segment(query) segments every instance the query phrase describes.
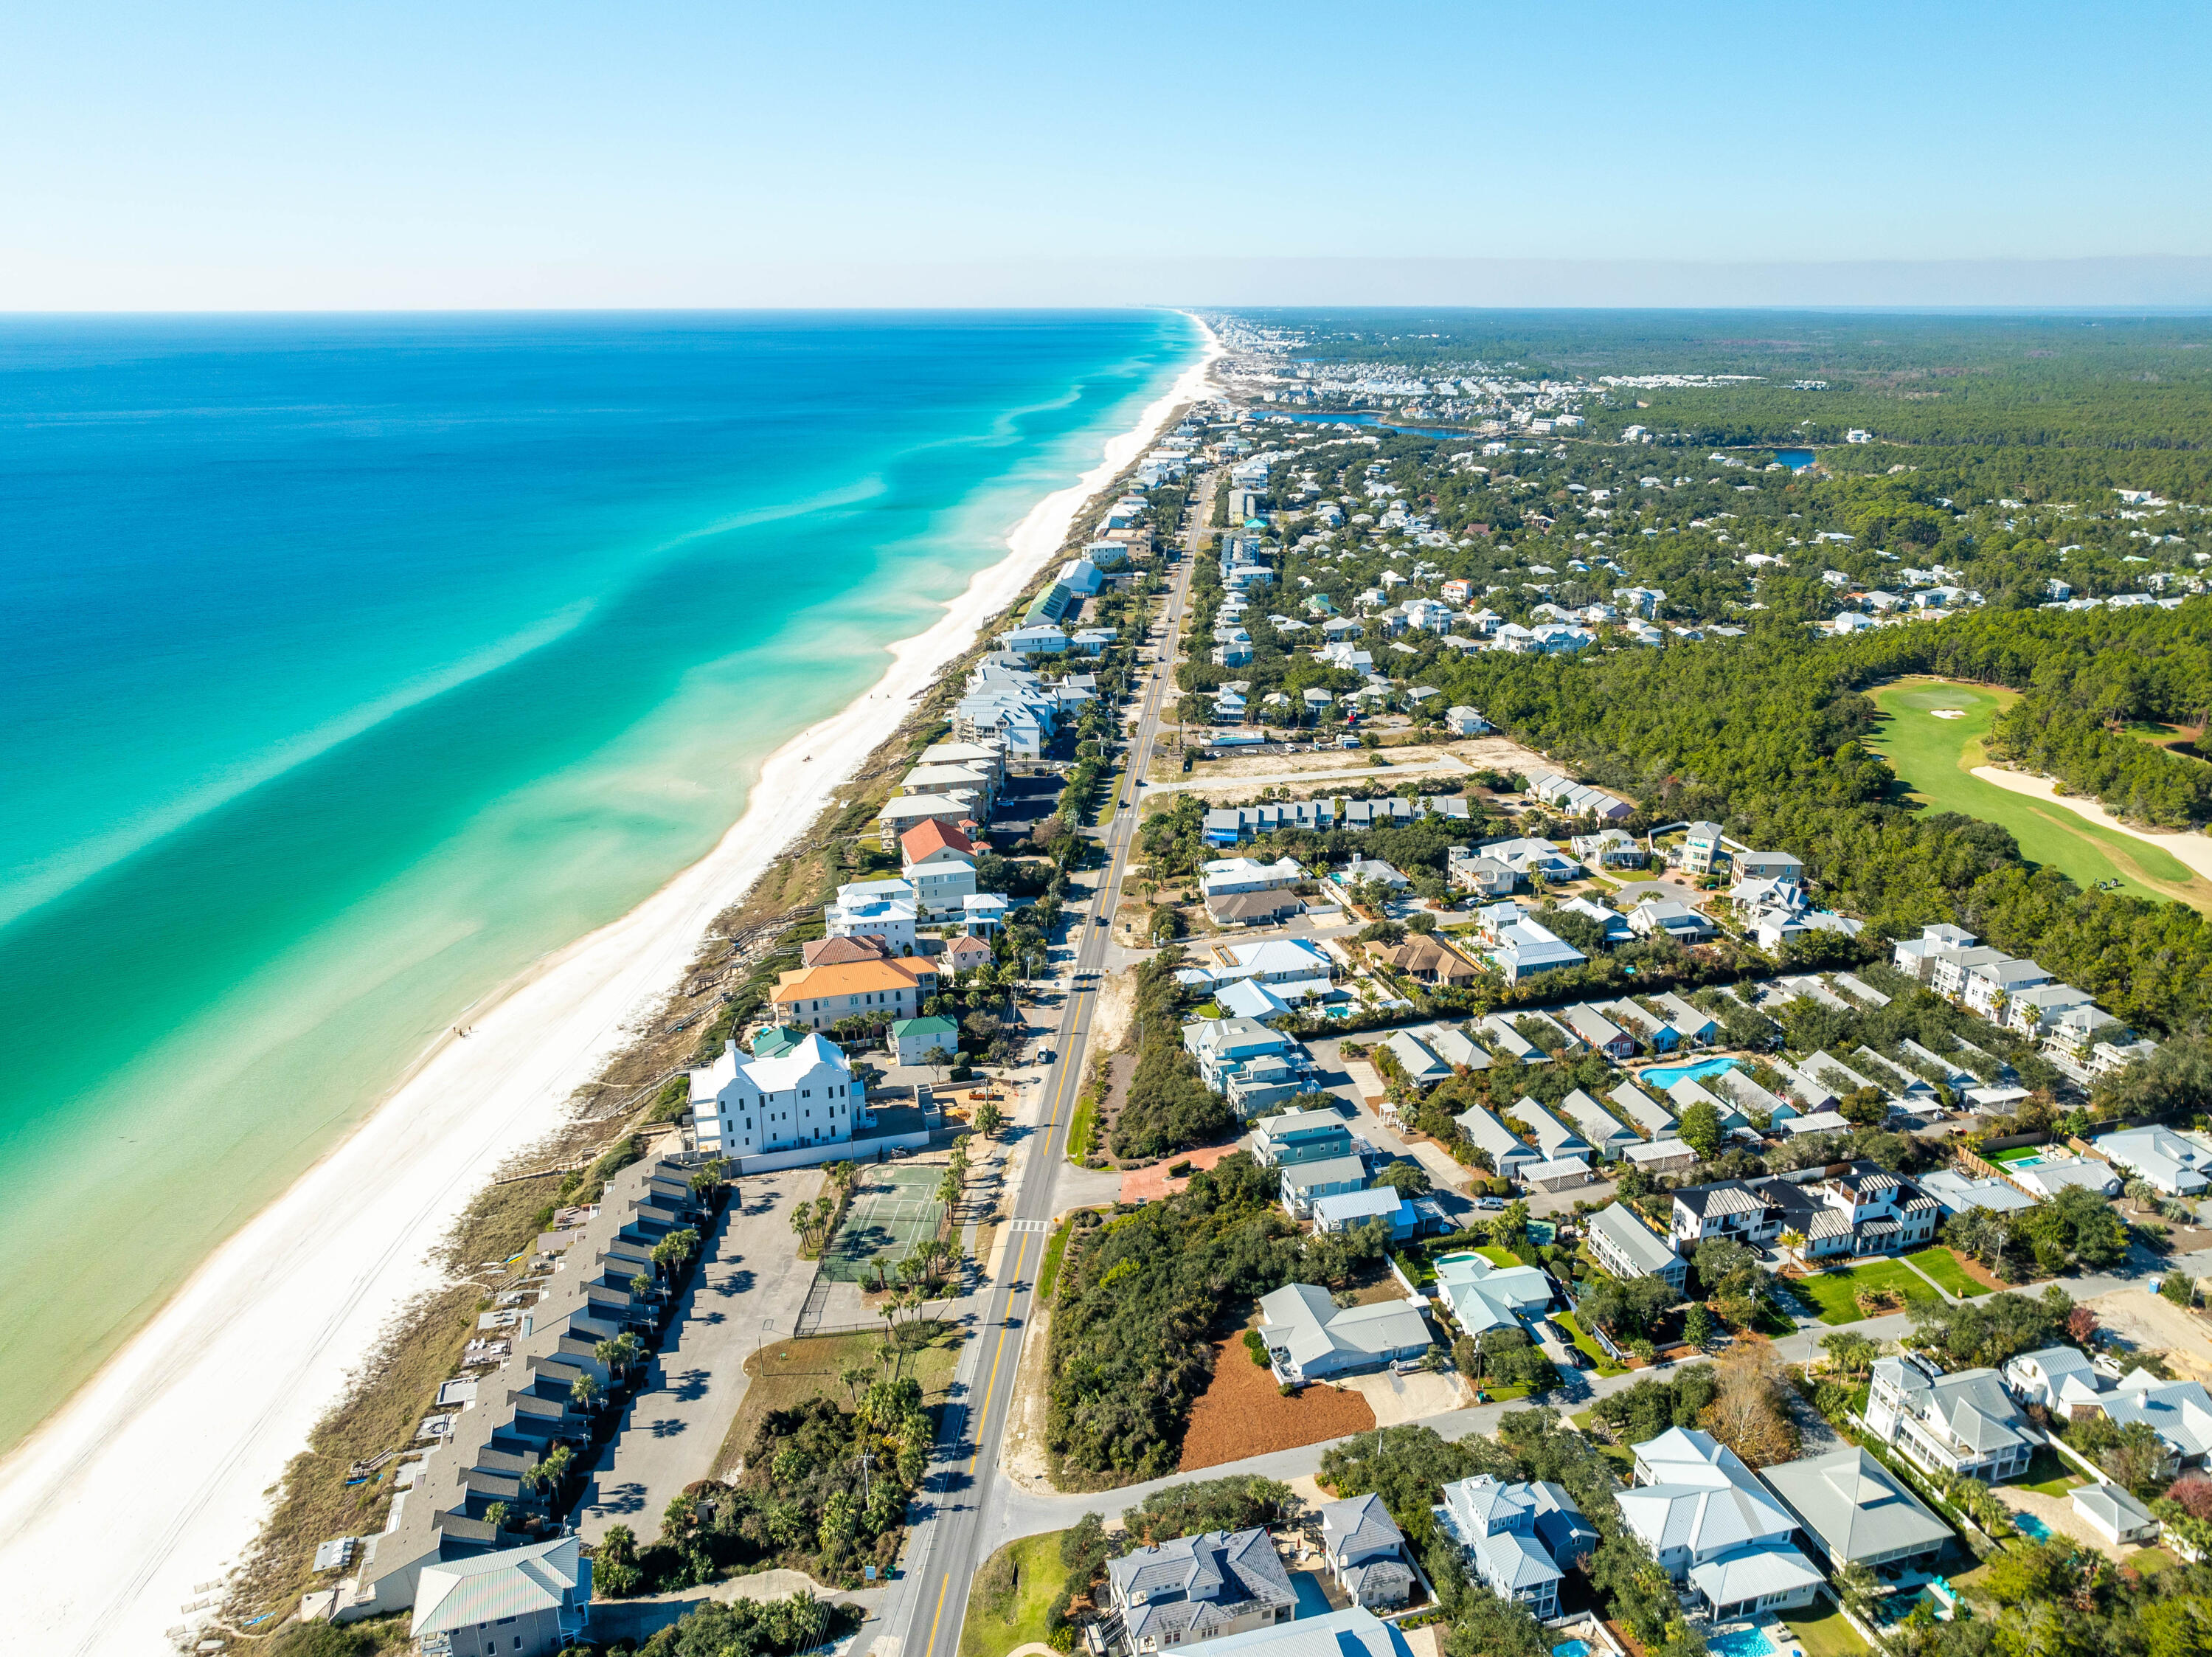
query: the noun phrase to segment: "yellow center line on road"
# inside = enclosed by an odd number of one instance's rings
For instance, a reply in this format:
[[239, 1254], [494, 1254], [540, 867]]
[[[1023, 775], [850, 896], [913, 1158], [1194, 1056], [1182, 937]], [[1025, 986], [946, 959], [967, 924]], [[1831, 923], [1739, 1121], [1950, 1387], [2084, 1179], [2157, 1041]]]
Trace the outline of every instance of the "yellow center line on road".
[[939, 1595], [933, 1617], [929, 1639], [922, 1657], [933, 1657], [945, 1601], [949, 1587], [949, 1574], [941, 1579]]
[[[990, 1373], [983, 1392], [980, 1411], [975, 1417], [976, 1449], [969, 1465], [969, 1476], [973, 1477], [980, 1462], [984, 1426], [987, 1421], [1008, 1332], [1002, 1322]], [[1030, 1234], [1018, 1234], [1015, 1259], [1009, 1273], [1009, 1282], [1020, 1282], [1021, 1267]]]

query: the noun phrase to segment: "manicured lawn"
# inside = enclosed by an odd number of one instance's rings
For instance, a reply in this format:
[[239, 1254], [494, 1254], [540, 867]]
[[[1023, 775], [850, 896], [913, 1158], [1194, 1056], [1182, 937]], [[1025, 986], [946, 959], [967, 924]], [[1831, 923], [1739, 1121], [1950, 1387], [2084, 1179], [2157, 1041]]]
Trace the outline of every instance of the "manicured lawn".
[[[1064, 1587], [1067, 1573], [1058, 1551], [1064, 1532], [1055, 1531], [1009, 1543], [988, 1561], [973, 1585], [959, 1642], [959, 1657], [1002, 1657], [1023, 1644], [1046, 1642], [1052, 1601]], [[1002, 1573], [1010, 1562], [1013, 1569], [1011, 1591], [995, 1596], [992, 1590], [1003, 1585]]]
[[[1905, 789], [1936, 809], [1954, 811], [2000, 825], [2013, 833], [2025, 858], [2063, 871], [2085, 888], [2111, 879], [2135, 894], [2174, 899], [2203, 907], [2205, 886], [2187, 866], [2159, 848], [2093, 824], [2063, 807], [2012, 792], [1972, 775], [1974, 767], [1988, 763], [1983, 748], [1993, 716], [2017, 693], [1913, 677], [1876, 689], [1872, 698], [1887, 720], [1869, 745], [1889, 762]], [[1963, 710], [1964, 717], [1941, 720], [1932, 716], [1935, 709]]]
[[1814, 1304], [1820, 1322], [1835, 1326], [1859, 1321], [1867, 1315], [1856, 1304], [1855, 1295], [1865, 1290], [1893, 1290], [1909, 1299], [1935, 1299], [1928, 1285], [1901, 1264], [1893, 1261], [1880, 1261], [1861, 1266], [1838, 1268], [1790, 1283], [1794, 1291]]
[[2148, 1547], [2127, 1556], [2125, 1563], [2143, 1575], [2148, 1575], [2178, 1564], [2179, 1561], [2175, 1556], [2160, 1547]]
[[1783, 1616], [1781, 1620], [1799, 1640], [1808, 1657], [1864, 1657], [1869, 1648], [1836, 1606], [1825, 1600], [1818, 1600], [1804, 1611]]
[[1573, 1313], [1562, 1311], [1553, 1315], [1553, 1319], [1568, 1332], [1575, 1346], [1591, 1360], [1596, 1374], [1602, 1378], [1626, 1373], [1625, 1368], [1612, 1362], [1590, 1336], [1582, 1330]]
[[1480, 1246], [1474, 1252], [1491, 1263], [1500, 1267], [1510, 1268], [1518, 1265], [1519, 1262], [1510, 1251], [1500, 1246]]
[[1931, 1247], [1905, 1257], [1910, 1263], [1953, 1295], [1963, 1298], [1972, 1298], [1990, 1292], [1986, 1286], [1975, 1282], [1966, 1271], [1951, 1251], [1945, 1247]]
[[2064, 1497], [2069, 1490], [2087, 1482], [2086, 1476], [2073, 1471], [2057, 1453], [2046, 1447], [2037, 1447], [2021, 1487], [2056, 1498]]

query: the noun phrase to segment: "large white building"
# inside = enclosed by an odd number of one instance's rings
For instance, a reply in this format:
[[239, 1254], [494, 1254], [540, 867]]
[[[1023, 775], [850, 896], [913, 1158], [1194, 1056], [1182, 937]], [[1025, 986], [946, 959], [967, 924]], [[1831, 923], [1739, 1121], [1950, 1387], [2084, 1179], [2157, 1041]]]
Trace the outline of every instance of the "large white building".
[[745, 1057], [733, 1044], [708, 1067], [690, 1073], [690, 1096], [698, 1148], [704, 1153], [738, 1158], [849, 1141], [863, 1107], [865, 1088], [854, 1076], [843, 1052], [818, 1033], [810, 1033], [773, 1058]]

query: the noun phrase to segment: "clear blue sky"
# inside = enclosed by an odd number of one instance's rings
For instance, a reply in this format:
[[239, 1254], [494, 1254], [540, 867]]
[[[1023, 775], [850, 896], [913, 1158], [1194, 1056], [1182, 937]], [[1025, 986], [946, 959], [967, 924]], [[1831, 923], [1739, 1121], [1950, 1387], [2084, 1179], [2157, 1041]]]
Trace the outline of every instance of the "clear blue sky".
[[[1036, 5], [109, 4], [14, 8], [0, 64], [0, 308], [1076, 301], [1121, 297], [1201, 302], [1411, 294], [1490, 267], [1404, 261], [1692, 261], [1696, 265], [2212, 256], [2212, 9], [2197, 5], [1881, 4], [1692, 8], [1638, 4]], [[1621, 267], [1628, 289], [1668, 282]]]

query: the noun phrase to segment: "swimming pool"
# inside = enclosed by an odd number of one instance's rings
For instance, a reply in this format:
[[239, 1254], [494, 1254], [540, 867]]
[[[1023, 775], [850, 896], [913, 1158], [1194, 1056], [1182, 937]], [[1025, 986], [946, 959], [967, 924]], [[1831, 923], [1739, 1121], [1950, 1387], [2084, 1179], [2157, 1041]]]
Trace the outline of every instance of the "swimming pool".
[[1735, 1067], [1738, 1060], [1729, 1057], [1719, 1057], [1701, 1060], [1688, 1065], [1650, 1068], [1642, 1072], [1638, 1079], [1644, 1084], [1662, 1093], [1684, 1078], [1699, 1079], [1723, 1073]]
[[1717, 1657], [1777, 1657], [1778, 1648], [1761, 1630], [1755, 1626], [1747, 1626], [1706, 1636], [1707, 1649]]
[[1552, 1657], [1589, 1657], [1591, 1648], [1588, 1642], [1579, 1639], [1575, 1639], [1553, 1648]]
[[2039, 1542], [2048, 1540], [2051, 1533], [2047, 1524], [2036, 1515], [2024, 1512], [2014, 1512], [2010, 1516], [2013, 1523], [2021, 1532]]

